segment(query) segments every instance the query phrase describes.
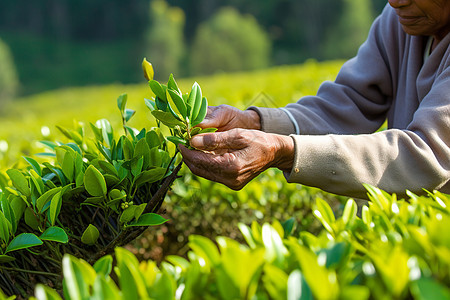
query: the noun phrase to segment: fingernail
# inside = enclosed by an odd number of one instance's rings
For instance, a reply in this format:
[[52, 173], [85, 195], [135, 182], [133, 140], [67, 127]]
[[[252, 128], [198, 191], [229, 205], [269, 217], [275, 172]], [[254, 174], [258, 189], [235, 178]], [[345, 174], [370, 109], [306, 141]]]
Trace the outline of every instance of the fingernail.
[[195, 147], [196, 148], [202, 148], [204, 145], [203, 138], [200, 136], [195, 136], [191, 138], [190, 142], [191, 146]]

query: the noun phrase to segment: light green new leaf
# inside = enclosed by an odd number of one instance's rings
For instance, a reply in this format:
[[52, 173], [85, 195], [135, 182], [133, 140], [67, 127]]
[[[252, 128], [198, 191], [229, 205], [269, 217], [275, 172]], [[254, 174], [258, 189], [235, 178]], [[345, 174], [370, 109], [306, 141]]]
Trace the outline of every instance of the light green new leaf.
[[5, 254], [9, 252], [27, 248], [35, 246], [42, 245], [43, 243], [35, 234], [29, 233], [22, 233], [15, 237], [9, 244], [5, 252]]
[[149, 299], [146, 286], [146, 282], [142, 274], [139, 269], [139, 264], [137, 259], [132, 253], [125, 249], [121, 248], [116, 248], [115, 250], [117, 261], [117, 265], [120, 272], [119, 280], [122, 293], [123, 299]]
[[168, 95], [167, 96], [168, 102], [170, 106], [174, 111], [179, 113], [182, 117], [182, 119], [186, 119], [187, 113], [187, 108], [185, 103], [181, 95], [174, 91], [169, 89], [170, 90], [167, 90]]
[[11, 224], [4, 215], [3, 212], [0, 211], [0, 238], [3, 242], [7, 243], [8, 242], [11, 235], [11, 230], [12, 226]]
[[200, 109], [202, 105], [202, 92], [200, 87], [197, 82], [195, 82], [192, 87], [188, 100], [188, 102], [191, 107], [191, 111], [190, 120], [192, 121], [196, 119], [199, 113]]
[[62, 262], [63, 268], [63, 274], [65, 282], [65, 286], [64, 290], [68, 297], [72, 300], [78, 300], [89, 299], [90, 294], [90, 290], [89, 285], [92, 285], [95, 280], [96, 274], [92, 267], [88, 264], [82, 260], [74, 257], [70, 255], [66, 254], [63, 258]]
[[99, 237], [99, 231], [95, 225], [89, 224], [89, 225], [83, 233], [81, 239], [81, 240], [84, 244], [91, 245], [95, 244], [97, 240]]
[[181, 121], [185, 118], [184, 117], [177, 107], [169, 92], [169, 90], [167, 90], [166, 93], [166, 95], [168, 103], [168, 107], [169, 111], [174, 117], [175, 118]]
[[346, 204], [344, 210], [342, 217], [344, 224], [350, 224], [355, 220], [357, 211], [357, 207], [356, 203], [353, 199], [349, 199]]
[[148, 99], [145, 98], [144, 101], [145, 101], [145, 105], [148, 107], [150, 111], [156, 110], [157, 108], [155, 101]]
[[161, 110], [155, 110], [150, 113], [154, 116], [154, 117], [160, 121], [165, 125], [172, 128], [176, 126], [185, 127], [184, 123], [181, 121], [175, 118], [172, 113], [163, 111]]
[[127, 123], [134, 115], [135, 115], [136, 111], [131, 109], [126, 109], [123, 115], [123, 117]]
[[173, 74], [170, 74], [168, 82], [168, 89], [174, 90], [175, 91], [179, 93], [180, 95], [181, 93], [181, 92], [174, 78]]
[[90, 195], [99, 197], [102, 196], [106, 195], [107, 189], [106, 183], [104, 178], [102, 174], [92, 165], [90, 165], [86, 170], [84, 176], [84, 183], [86, 190]]
[[0, 206], [1, 210], [3, 213], [5, 218], [9, 221], [9, 225], [7, 226], [11, 225], [10, 229], [11, 233], [15, 233], [17, 226], [15, 214], [11, 206], [10, 202], [6, 197], [6, 195], [2, 194], [0, 200]]
[[137, 207], [136, 205], [132, 205], [128, 207], [122, 212], [122, 213], [119, 220], [122, 223], [127, 223], [131, 221], [135, 216], [135, 212]]
[[35, 288], [35, 296], [37, 300], [60, 300], [62, 299], [56, 290], [42, 284], [37, 284]]
[[55, 241], [56, 242], [63, 243], [67, 243], [68, 241], [68, 237], [65, 231], [61, 228], [56, 226], [52, 226], [52, 227], [47, 228], [44, 232], [40, 237], [41, 240]]
[[192, 126], [196, 126], [198, 124], [203, 121], [207, 113], [208, 102], [207, 101], [206, 97], [203, 97], [202, 100], [200, 108], [198, 114], [195, 118], [193, 122], [192, 121]]
[[220, 255], [217, 246], [209, 239], [205, 237], [198, 235], [189, 235], [189, 245], [192, 250], [199, 256], [208, 261], [209, 265], [213, 267], [218, 264], [220, 259]]
[[316, 208], [313, 212], [313, 213], [321, 222], [325, 228], [325, 229], [331, 233], [335, 232], [333, 231], [333, 225], [335, 221], [335, 217], [331, 208], [326, 201], [323, 200], [317, 197], [316, 202]]
[[14, 187], [24, 195], [28, 198], [31, 194], [30, 187], [29, 189], [28, 181], [25, 176], [19, 170], [15, 169], [10, 169], [6, 171], [6, 172], [10, 178]]
[[117, 99], [117, 105], [122, 114], [125, 110], [125, 109], [127, 102], [127, 94], [125, 93], [123, 94], [121, 94]]
[[54, 225], [59, 214], [61, 209], [62, 201], [62, 195], [60, 190], [59, 192], [55, 194], [52, 198], [50, 205], [50, 209], [49, 216], [50, 220], [49, 220], [52, 226]]
[[154, 94], [161, 100], [164, 101], [166, 101], [166, 94], [164, 89], [159, 82], [155, 80], [151, 80], [150, 82], [149, 80], [149, 85]]
[[93, 267], [97, 274], [102, 274], [106, 277], [107, 276], [111, 273], [112, 269], [112, 267], [113, 259], [111, 255], [105, 255], [99, 259], [94, 263]]
[[154, 213], [147, 213], [141, 215], [138, 220], [131, 223], [127, 226], [151, 226], [160, 225], [168, 221], [168, 219], [166, 219], [159, 215]]
[[36, 202], [36, 207], [38, 210], [38, 212], [42, 213], [44, 210], [44, 208], [48, 208], [49, 207], [45, 205], [52, 199], [52, 197], [62, 189], [61, 187], [57, 187], [49, 190], [39, 197]]

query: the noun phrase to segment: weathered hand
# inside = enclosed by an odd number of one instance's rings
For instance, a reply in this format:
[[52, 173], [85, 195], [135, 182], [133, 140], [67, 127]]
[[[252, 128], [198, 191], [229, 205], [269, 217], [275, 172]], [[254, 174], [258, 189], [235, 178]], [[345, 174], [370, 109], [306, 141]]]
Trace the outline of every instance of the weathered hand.
[[190, 150], [181, 145], [180, 148], [184, 161], [191, 171], [195, 174], [210, 180], [222, 183], [234, 190], [239, 190], [259, 174], [268, 168], [272, 167], [276, 167], [283, 170], [288, 170], [292, 167], [294, 156], [294, 143], [291, 137], [287, 136], [266, 133], [256, 130], [233, 129], [228, 131], [202, 134], [193, 137], [190, 142], [192, 146], [200, 150]]
[[225, 131], [236, 128], [251, 129], [260, 129], [260, 120], [259, 116], [255, 111], [249, 110], [242, 111], [234, 107], [227, 105], [221, 105], [217, 106], [209, 106], [207, 114], [205, 118], [198, 126], [204, 128], [212, 127], [218, 129], [218, 131]]

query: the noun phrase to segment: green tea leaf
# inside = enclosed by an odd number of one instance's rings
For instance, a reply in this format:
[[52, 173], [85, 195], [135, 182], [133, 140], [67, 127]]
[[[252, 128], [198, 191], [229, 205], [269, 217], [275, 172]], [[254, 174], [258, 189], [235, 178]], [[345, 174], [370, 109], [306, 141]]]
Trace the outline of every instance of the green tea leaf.
[[176, 92], [172, 90], [167, 90], [168, 95], [167, 96], [168, 102], [170, 107], [176, 112], [180, 114], [182, 118], [182, 119], [186, 119], [187, 113], [187, 108], [181, 95]]
[[170, 89], [177, 92], [177, 93], [181, 94], [181, 92], [174, 78], [173, 74], [170, 74], [168, 82], [168, 89]]
[[189, 118], [191, 120], [195, 119], [198, 114], [198, 112], [200, 109], [202, 96], [201, 92], [201, 88], [197, 82], [194, 82], [194, 83], [189, 94], [189, 96], [187, 100], [187, 104], [191, 107]]
[[346, 204], [344, 210], [342, 217], [344, 224], [349, 224], [353, 222], [355, 220], [357, 211], [357, 206], [354, 200], [353, 199], [349, 199]]
[[28, 184], [28, 180], [26, 178], [19, 170], [15, 169], [10, 169], [6, 171], [12, 182], [14, 187], [24, 195], [28, 198], [31, 194], [31, 191]]
[[[215, 128], [203, 128], [205, 129], [201, 129], [198, 133], [199, 134], [208, 133], [212, 133], [217, 131], [219, 129]], [[196, 128], [198, 128], [197, 126]]]
[[122, 114], [124, 113], [127, 102], [127, 94], [125, 93], [123, 94], [121, 94], [117, 99], [117, 105]]
[[59, 215], [61, 209], [62, 201], [62, 195], [60, 190], [59, 192], [55, 194], [52, 198], [50, 205], [50, 211], [49, 216], [50, 220], [49, 220], [52, 226], [55, 224], [56, 220]]
[[161, 141], [158, 134], [153, 130], [152, 130], [148, 132], [147, 131], [146, 137], [146, 141], [150, 149], [156, 147], [160, 146], [161, 145]]
[[122, 212], [122, 213], [120, 217], [120, 222], [123, 223], [127, 223], [131, 221], [135, 216], [135, 212], [137, 207], [136, 205], [132, 205], [128, 207]]
[[115, 167], [110, 163], [106, 161], [100, 160], [99, 159], [98, 163], [101, 169], [107, 174], [109, 174], [118, 177], [118, 173]]
[[49, 287], [42, 284], [37, 284], [35, 288], [35, 295], [37, 300], [60, 300], [62, 299], [60, 295], [59, 295], [57, 291]]
[[168, 219], [166, 219], [159, 215], [154, 213], [145, 213], [147, 214], [142, 214], [138, 220], [131, 223], [127, 226], [151, 226], [160, 225], [168, 221]]
[[111, 255], [106, 255], [97, 260], [93, 266], [94, 270], [99, 274], [106, 276], [110, 275], [112, 268], [113, 259]]
[[175, 127], [177, 125], [181, 127], [185, 127], [183, 122], [182, 122], [174, 117], [172, 113], [159, 110], [154, 110], [156, 111], [152, 111], [151, 114], [165, 125], [171, 128]]
[[10, 203], [10, 202], [6, 197], [6, 195], [2, 194], [0, 198], [0, 206], [2, 213], [3, 211], [4, 216], [9, 222], [11, 226], [11, 233], [15, 233], [17, 225], [15, 215]]
[[185, 145], [187, 145], [187, 141], [182, 138], [175, 136], [169, 136], [168, 135], [167, 140], [173, 143], [177, 146], [180, 144]]
[[36, 208], [39, 210], [37, 211], [41, 213], [44, 211], [43, 209], [45, 205], [46, 204], [50, 201], [53, 196], [61, 190], [61, 187], [57, 187], [49, 190], [39, 197], [36, 202]]
[[8, 220], [6, 218], [3, 213], [3, 212], [0, 211], [0, 239], [5, 243], [7, 243], [9, 241], [11, 234], [11, 230], [12, 226]]
[[92, 165], [91, 165], [86, 169], [84, 177], [84, 183], [86, 190], [90, 195], [99, 197], [101, 196], [105, 196], [107, 191], [106, 183], [104, 178], [102, 174]]
[[15, 260], [15, 258], [7, 255], [0, 255], [0, 264], [3, 263], [7, 263]]
[[156, 110], [157, 108], [155, 101], [148, 99], [145, 98], [144, 101], [145, 101], [145, 105], [148, 107], [150, 111]]
[[141, 173], [136, 177], [135, 181], [135, 185], [138, 186], [145, 183], [152, 183], [157, 181], [163, 178], [165, 174], [166, 170], [165, 168], [157, 167], [154, 168]]
[[89, 225], [83, 233], [81, 239], [81, 240], [84, 244], [91, 245], [95, 244], [99, 237], [99, 231], [95, 225], [89, 224]]
[[36, 230], [38, 229], [39, 225], [39, 223], [38, 218], [35, 213], [31, 207], [27, 207], [25, 210], [24, 217], [25, 223], [32, 228]]
[[15, 237], [9, 244], [5, 252], [5, 254], [9, 252], [27, 248], [35, 246], [42, 245], [43, 243], [35, 234], [29, 233], [22, 233]]
[[38, 162], [32, 158], [30, 157], [23, 157], [32, 167], [36, 172], [39, 176], [42, 176], [42, 171], [40, 166]]
[[195, 126], [203, 121], [207, 113], [208, 102], [207, 101], [206, 97], [203, 97], [202, 100], [200, 108], [197, 116], [196, 116], [194, 121], [192, 122], [192, 126]]
[[148, 80], [152, 80], [154, 75], [154, 72], [152, 64], [145, 59], [147, 58], [144, 58], [142, 64], [143, 71], [144, 73], [144, 77]]
[[127, 122], [133, 117], [136, 112], [135, 110], [130, 109], [126, 109], [124, 113], [124, 118], [126, 122]]
[[333, 225], [335, 221], [335, 217], [332, 210], [326, 201], [323, 200], [317, 197], [316, 202], [316, 208], [313, 212], [313, 213], [321, 222], [325, 228], [325, 229], [331, 233], [335, 232], [333, 231]]
[[56, 241], [54, 242], [64, 243], [68, 243], [68, 237], [65, 231], [61, 228], [57, 226], [53, 226], [48, 228], [44, 231], [44, 232], [40, 237], [41, 240]]
[[166, 95], [165, 91], [159, 82], [155, 80], [151, 80], [150, 82], [149, 80], [149, 85], [153, 93], [162, 101], [166, 101]]

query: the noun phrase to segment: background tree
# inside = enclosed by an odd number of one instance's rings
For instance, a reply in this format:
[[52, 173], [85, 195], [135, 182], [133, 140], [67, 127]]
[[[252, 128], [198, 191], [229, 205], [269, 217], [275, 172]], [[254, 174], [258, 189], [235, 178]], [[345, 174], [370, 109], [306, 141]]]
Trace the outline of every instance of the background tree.
[[199, 25], [192, 45], [190, 58], [191, 66], [191, 70], [195, 73], [212, 73], [216, 71], [229, 71], [248, 70], [267, 67], [269, 63], [271, 45], [268, 36], [258, 24], [255, 18], [250, 15], [241, 15], [236, 9], [229, 7], [221, 9], [208, 21]]
[[335, 26], [330, 26], [322, 49], [323, 53], [323, 58], [328, 59], [337, 57], [346, 58], [351, 58], [356, 54], [357, 50], [367, 37], [373, 18], [372, 13], [372, 9], [370, 0], [360, 0], [356, 1], [350, 0], [343, 0], [343, 10], [337, 23]]
[[11, 99], [15, 96], [18, 86], [18, 79], [13, 59], [8, 46], [0, 39], [0, 105], [6, 101]]

